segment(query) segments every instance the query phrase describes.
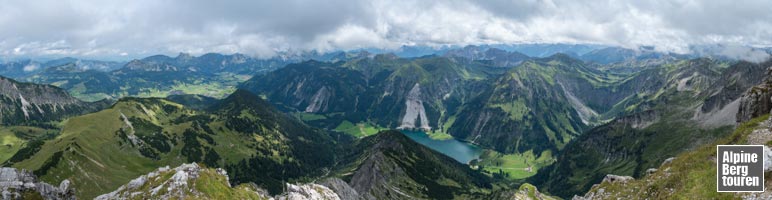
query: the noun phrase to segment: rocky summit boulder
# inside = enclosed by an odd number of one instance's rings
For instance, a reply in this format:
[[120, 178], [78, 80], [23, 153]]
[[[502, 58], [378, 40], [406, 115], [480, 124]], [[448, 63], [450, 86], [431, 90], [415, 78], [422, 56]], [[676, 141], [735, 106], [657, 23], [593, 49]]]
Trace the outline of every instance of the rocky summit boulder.
[[51, 199], [55, 200], [64, 199], [75, 199], [74, 190], [70, 187], [70, 183], [67, 179], [61, 182], [58, 187], [47, 183], [41, 182], [38, 179], [33, 173], [23, 169], [8, 168], [0, 168], [0, 189], [2, 192], [2, 199]]

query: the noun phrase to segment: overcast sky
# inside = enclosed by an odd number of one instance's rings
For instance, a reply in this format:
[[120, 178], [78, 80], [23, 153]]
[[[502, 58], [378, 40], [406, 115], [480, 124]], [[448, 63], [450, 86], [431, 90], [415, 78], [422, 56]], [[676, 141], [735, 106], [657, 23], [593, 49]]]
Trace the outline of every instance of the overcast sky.
[[492, 0], [488, 1], [438, 0], [397, 1], [393, 0], [355, 1], [334, 0], [330, 1], [302, 0], [261, 1], [257, 0], [231, 1], [159, 0], [108, 1], [100, 0], [14, 0], [0, 0], [0, 57], [65, 56], [118, 56], [133, 57], [152, 54], [174, 54], [184, 52], [199, 54], [207, 52], [238, 53], [264, 57], [285, 50], [345, 50], [361, 48], [397, 48], [403, 45], [443, 45], [541, 43], [585, 43], [635, 47], [642, 45], [650, 45], [661, 51], [687, 53], [689, 45], [717, 44], [764, 47], [772, 46], [772, 0], [731, 0], [723, 1], [701, 0], [592, 1], [560, 0]]

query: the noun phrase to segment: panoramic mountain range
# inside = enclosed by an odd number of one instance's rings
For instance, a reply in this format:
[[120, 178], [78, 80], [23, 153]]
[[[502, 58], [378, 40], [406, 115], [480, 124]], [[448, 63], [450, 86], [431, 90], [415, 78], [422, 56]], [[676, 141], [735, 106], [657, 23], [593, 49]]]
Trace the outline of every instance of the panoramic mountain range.
[[[285, 54], [265, 59], [238, 54], [228, 55], [215, 54], [166, 56], [159, 55], [125, 62], [102, 61], [67, 58], [45, 62], [27, 60], [3, 63], [0, 70], [0, 134], [6, 147], [0, 153], [3, 170], [14, 174], [0, 183], [33, 183], [37, 186], [7, 184], [1, 187], [19, 198], [38, 197], [50, 199], [157, 199], [193, 198], [198, 199], [521, 199], [649, 197], [654, 198], [693, 197], [716, 198], [709, 186], [686, 184], [704, 179], [694, 173], [715, 173], [715, 168], [702, 171], [688, 169], [713, 163], [706, 155], [715, 154], [714, 144], [768, 144], [750, 136], [761, 130], [772, 107], [768, 69], [772, 66], [772, 61], [757, 62], [613, 47], [572, 45], [482, 46], [434, 49], [415, 47], [387, 53], [377, 50], [324, 53]], [[461, 144], [477, 150], [469, 163], [461, 163], [441, 147], [415, 141], [400, 131], [420, 131], [437, 144]]]

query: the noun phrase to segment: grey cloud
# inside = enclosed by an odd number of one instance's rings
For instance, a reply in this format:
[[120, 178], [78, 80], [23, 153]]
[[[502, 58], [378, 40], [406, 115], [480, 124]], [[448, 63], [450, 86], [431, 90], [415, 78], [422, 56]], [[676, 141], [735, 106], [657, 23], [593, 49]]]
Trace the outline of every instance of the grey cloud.
[[715, 56], [732, 59], [743, 60], [756, 63], [765, 61], [772, 57], [766, 49], [737, 45], [697, 45], [690, 47], [693, 54], [700, 56]]
[[720, 51], [719, 54], [726, 56], [730, 58], [744, 60], [752, 62], [761, 62], [765, 61], [771, 57], [766, 51], [758, 49], [742, 46], [727, 46]]
[[[738, 1], [685, 1], [679, 0], [629, 1], [600, 0], [596, 1], [540, 0], [509, 1], [505, 0], [482, 1], [460, 0], [382, 0], [360, 1], [335, 0], [323, 1], [298, 0], [276, 1], [221, 1], [145, 0], [117, 2], [113, 1], [81, 0], [67, 1], [45, 0], [32, 2], [18, 1], [0, 2], [0, 57], [27, 56], [140, 56], [150, 54], [174, 54], [178, 52], [201, 53], [210, 52], [233, 53], [237, 52], [260, 56], [270, 56], [281, 50], [325, 50], [367, 48], [394, 48], [404, 45], [448, 45], [557, 42], [615, 45], [627, 47], [654, 46], [657, 50], [687, 53], [692, 45], [723, 44], [730, 46], [772, 46], [772, 13], [765, 10], [772, 6], [772, 1], [756, 0]], [[758, 53], [736, 53], [740, 50], [731, 49], [721, 53], [739, 57], [757, 58]]]

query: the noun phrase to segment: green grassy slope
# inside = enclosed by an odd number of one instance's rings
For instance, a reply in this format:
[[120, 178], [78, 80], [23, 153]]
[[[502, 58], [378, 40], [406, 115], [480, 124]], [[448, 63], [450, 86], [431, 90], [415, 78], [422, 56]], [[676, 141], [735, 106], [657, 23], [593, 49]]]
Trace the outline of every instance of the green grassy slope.
[[[597, 199], [627, 199], [631, 198], [644, 199], [740, 199], [748, 193], [716, 193], [716, 165], [715, 161], [716, 155], [716, 145], [735, 145], [748, 144], [747, 138], [754, 130], [767, 127], [760, 127], [760, 123], [768, 119], [770, 115], [765, 115], [738, 126], [733, 133], [712, 143], [701, 146], [691, 151], [680, 154], [673, 160], [660, 166], [656, 172], [645, 176], [638, 180], [629, 181], [625, 183], [614, 183], [604, 182], [592, 188], [589, 192], [595, 194]], [[770, 173], [764, 178], [770, 180]], [[769, 181], [765, 184], [769, 187]]]
[[331, 165], [334, 148], [330, 137], [323, 132], [310, 128], [298, 121], [277, 111], [258, 97], [243, 91], [238, 91], [206, 111], [188, 109], [181, 105], [164, 99], [154, 98], [125, 98], [106, 110], [70, 119], [65, 123], [60, 135], [46, 142], [35, 155], [12, 166], [32, 170], [45, 181], [54, 182], [70, 179], [78, 190], [78, 198], [91, 198], [114, 189], [130, 180], [164, 165], [176, 166], [182, 163], [197, 162], [207, 166], [228, 168], [234, 182], [254, 182], [271, 192], [281, 191], [281, 180], [292, 180], [320, 174], [319, 168]]

